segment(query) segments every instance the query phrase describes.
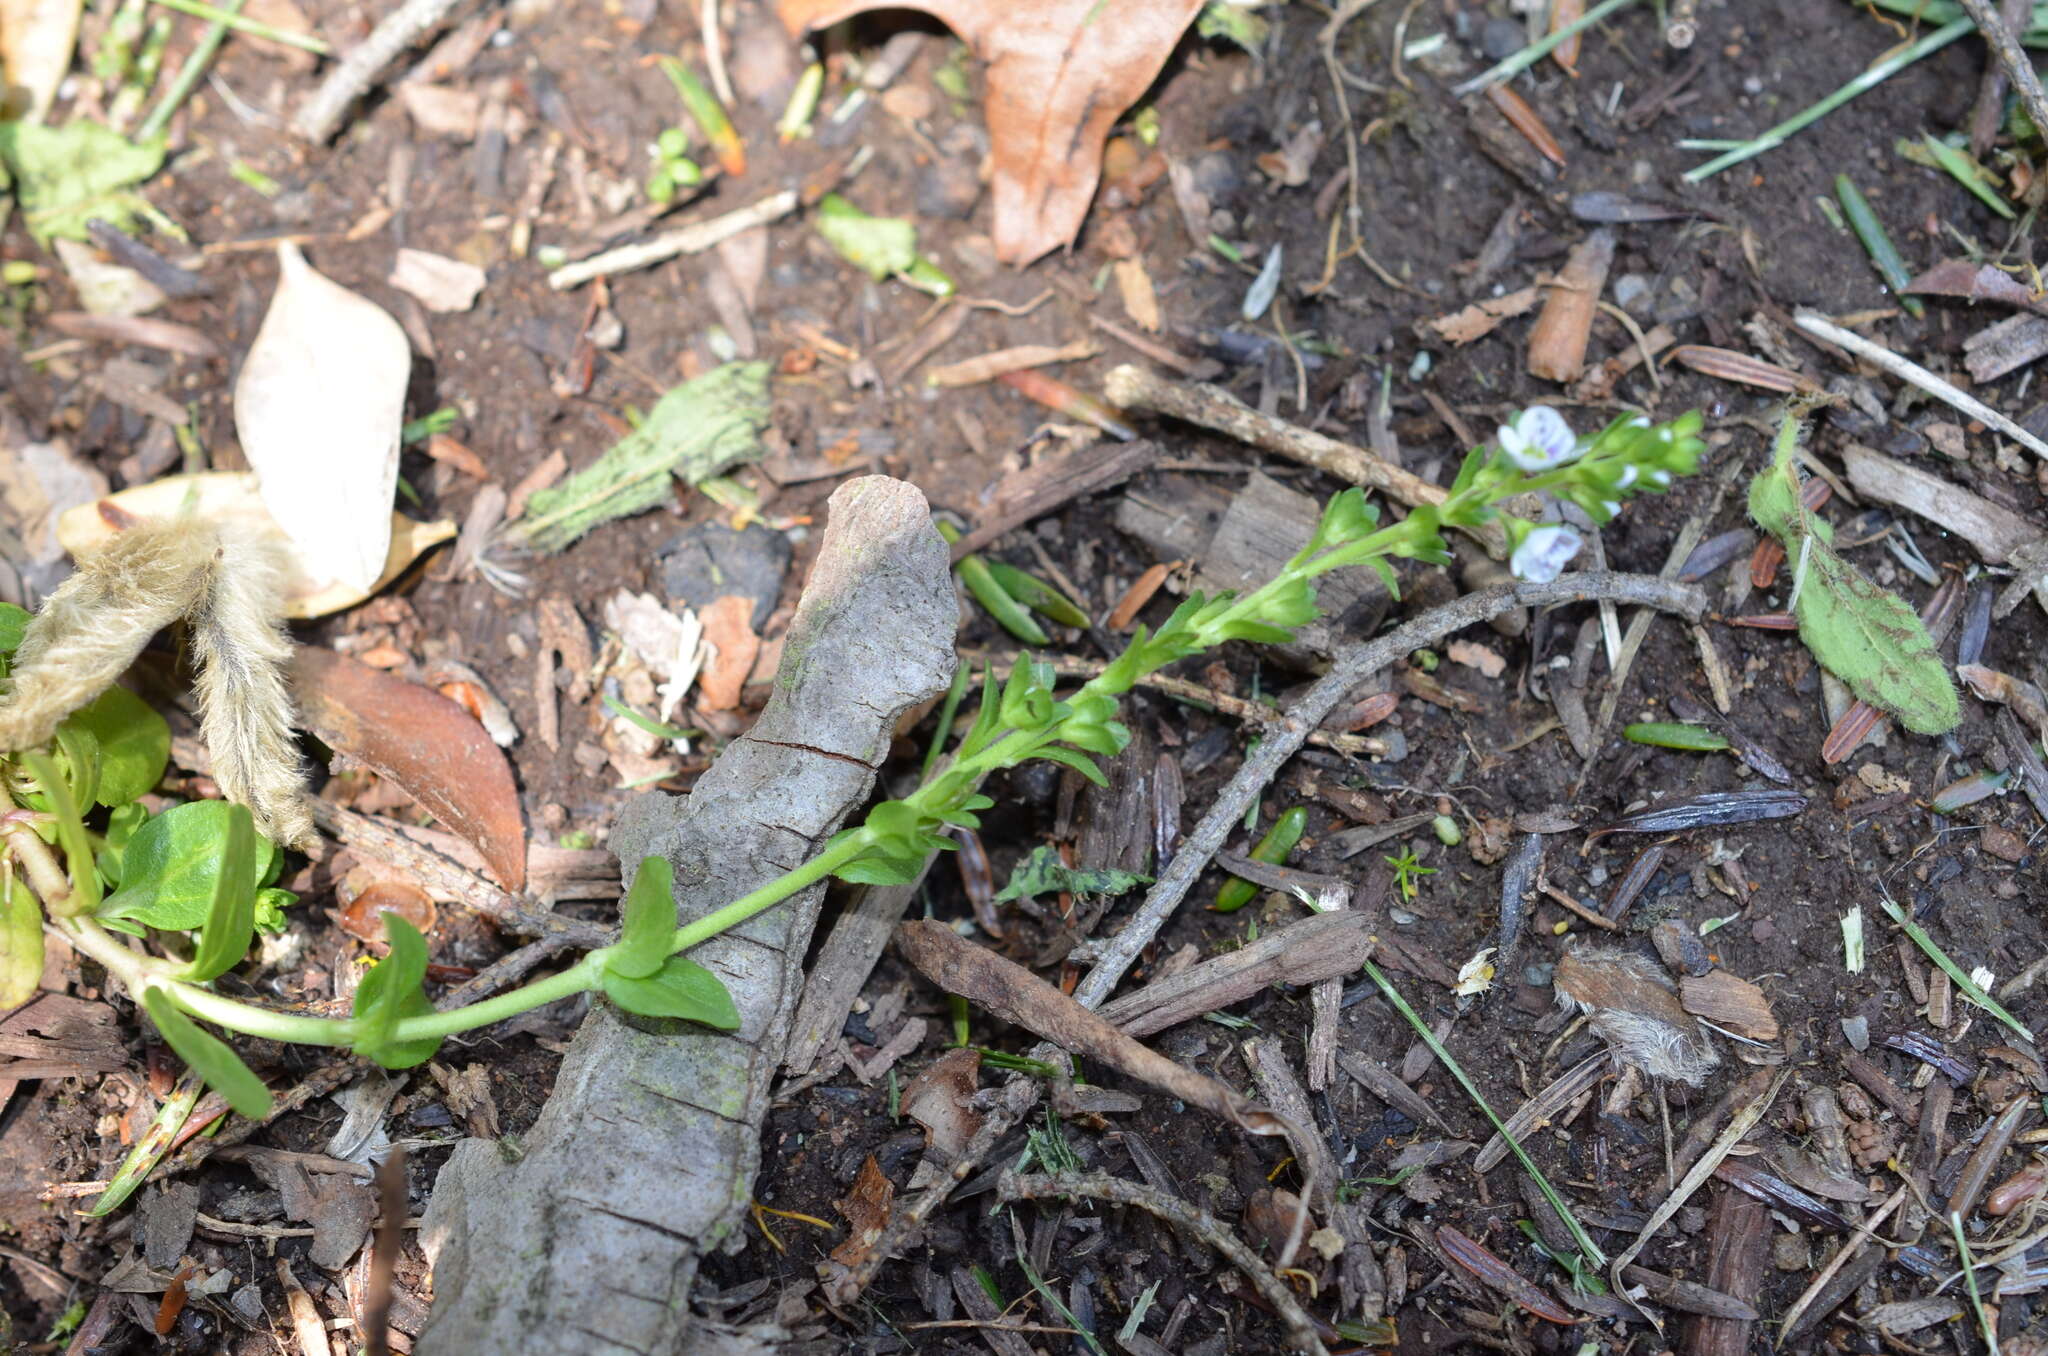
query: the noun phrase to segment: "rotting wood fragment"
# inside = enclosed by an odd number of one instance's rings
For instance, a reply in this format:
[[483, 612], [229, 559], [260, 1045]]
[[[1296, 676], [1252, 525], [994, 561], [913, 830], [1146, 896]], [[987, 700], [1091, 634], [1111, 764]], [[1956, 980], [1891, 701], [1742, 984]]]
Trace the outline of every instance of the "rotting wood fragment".
[[[1705, 1284], [1725, 1295], [1761, 1294], [1770, 1236], [1768, 1215], [1761, 1203], [1741, 1192], [1726, 1187], [1720, 1188], [1709, 1217]], [[1679, 1343], [1680, 1356], [1745, 1356], [1750, 1351], [1755, 1314], [1748, 1317], [1698, 1316], [1686, 1322]]]
[[[736, 1034], [629, 1018], [598, 1001], [563, 1059], [550, 1100], [512, 1165], [491, 1141], [464, 1140], [440, 1175], [421, 1236], [436, 1258], [437, 1301], [422, 1350], [552, 1356], [566, 1330], [642, 1354], [688, 1348], [695, 1325], [687, 1302], [703, 1252], [738, 1240], [760, 1155], [759, 1132], [801, 977], [801, 962], [823, 893], [819, 886], [692, 952], [692, 959], [723, 975], [743, 1019]], [[651, 795], [629, 802], [611, 841], [624, 862], [662, 854], [674, 866], [682, 917], [700, 916], [803, 862], [866, 799], [901, 713], [945, 690], [958, 611], [944, 552], [922, 493], [903, 483], [872, 476], [848, 482], [832, 496], [830, 520], [789, 637], [790, 652], [806, 655], [747, 735], [733, 741], [688, 799]], [[887, 666], [871, 662], [878, 645], [895, 657]]]
[[1241, 1002], [1275, 983], [1303, 985], [1346, 976], [1356, 971], [1374, 951], [1369, 916], [1347, 910], [1315, 915], [1263, 935], [1239, 949], [1212, 958], [1103, 1005], [1099, 1015], [1136, 1039]]
[[1432, 1124], [1447, 1130], [1447, 1124], [1431, 1104], [1370, 1057], [1339, 1049], [1336, 1053], [1337, 1064], [1385, 1104], [1399, 1111], [1418, 1124]]

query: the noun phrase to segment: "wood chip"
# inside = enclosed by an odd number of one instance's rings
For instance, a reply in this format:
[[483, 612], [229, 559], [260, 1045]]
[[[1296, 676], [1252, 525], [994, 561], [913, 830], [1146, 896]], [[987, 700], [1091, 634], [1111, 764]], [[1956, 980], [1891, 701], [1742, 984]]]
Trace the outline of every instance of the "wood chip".
[[1542, 311], [1530, 333], [1526, 367], [1532, 376], [1561, 383], [1575, 381], [1583, 371], [1592, 322], [1615, 254], [1616, 239], [1612, 231], [1602, 228], [1572, 249], [1563, 268], [1552, 283]]
[[1424, 321], [1423, 325], [1438, 338], [1457, 346], [1469, 344], [1493, 332], [1504, 320], [1522, 315], [1535, 308], [1541, 298], [1541, 290], [1532, 286], [1498, 297], [1478, 301], [1458, 311]]
[[1765, 1043], [1776, 1042], [1781, 1029], [1762, 990], [1755, 984], [1723, 970], [1715, 970], [1704, 976], [1684, 976], [1680, 978], [1680, 1001], [1686, 1011], [1716, 1026], [1725, 1028], [1749, 1039]]

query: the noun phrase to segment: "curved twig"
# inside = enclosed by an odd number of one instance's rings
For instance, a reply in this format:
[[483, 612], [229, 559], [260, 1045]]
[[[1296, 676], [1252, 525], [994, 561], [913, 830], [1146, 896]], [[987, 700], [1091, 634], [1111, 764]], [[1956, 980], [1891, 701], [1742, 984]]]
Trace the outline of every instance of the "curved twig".
[[1458, 631], [1518, 607], [1603, 600], [1655, 607], [1697, 620], [1706, 610], [1706, 594], [1698, 588], [1640, 575], [1584, 571], [1544, 584], [1524, 583], [1477, 591], [1423, 614], [1374, 639], [1341, 650], [1331, 668], [1278, 722], [1273, 723], [1155, 884], [1141, 906], [1105, 948], [1074, 994], [1087, 1007], [1102, 1003], [1160, 929], [1257, 796], [1343, 698], [1366, 678], [1416, 649], [1427, 647]]

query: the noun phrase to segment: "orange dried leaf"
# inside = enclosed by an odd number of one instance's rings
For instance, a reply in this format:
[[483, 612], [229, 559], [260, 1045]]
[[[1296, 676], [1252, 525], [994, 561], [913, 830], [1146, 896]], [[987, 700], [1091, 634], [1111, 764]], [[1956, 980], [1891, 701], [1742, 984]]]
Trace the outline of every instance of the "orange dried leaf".
[[1044, 0], [1024, 5], [965, 0], [778, 0], [779, 15], [793, 35], [828, 27], [856, 13], [879, 8], [913, 8], [935, 16], [960, 36], [987, 65], [984, 118], [991, 137], [993, 162], [993, 239], [998, 260], [1021, 266], [1075, 239], [1100, 177], [1105, 139], [1115, 120], [1144, 94], [1200, 9], [1203, 0]]
[[1562, 168], [1568, 164], [1562, 148], [1534, 108], [1509, 86], [1502, 84], [1488, 86], [1486, 93], [1512, 127], [1526, 139], [1543, 156]]
[[758, 655], [761, 642], [750, 626], [753, 600], [726, 594], [700, 610], [698, 616], [704, 628], [704, 637], [716, 650], [715, 656], [707, 663], [698, 680], [700, 706], [712, 711], [730, 710], [738, 706], [742, 689]]
[[516, 892], [525, 886], [526, 841], [517, 789], [503, 752], [469, 712], [431, 688], [386, 674], [328, 650], [302, 646], [294, 657], [294, 690], [304, 726], [335, 751], [351, 755], [407, 791], [449, 829], [476, 847], [499, 882]]
[[881, 1171], [875, 1156], [871, 1153], [864, 1162], [848, 1195], [835, 1204], [850, 1226], [849, 1237], [837, 1246], [831, 1254], [833, 1260], [848, 1268], [859, 1268], [886, 1227], [893, 1203], [894, 1186]]
[[1542, 295], [1536, 287], [1528, 287], [1500, 297], [1481, 300], [1452, 313], [1430, 319], [1423, 324], [1442, 340], [1460, 346], [1473, 342], [1493, 332], [1503, 320], [1524, 314], [1536, 306]]

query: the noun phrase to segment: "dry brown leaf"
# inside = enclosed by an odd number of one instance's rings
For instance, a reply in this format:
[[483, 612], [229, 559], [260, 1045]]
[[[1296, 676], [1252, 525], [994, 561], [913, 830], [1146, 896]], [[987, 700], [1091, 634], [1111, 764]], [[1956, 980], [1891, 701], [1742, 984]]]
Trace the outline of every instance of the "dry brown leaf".
[[876, 1157], [871, 1153], [864, 1162], [848, 1195], [835, 1204], [850, 1225], [849, 1236], [830, 1253], [832, 1260], [849, 1269], [859, 1268], [886, 1227], [893, 1203], [894, 1185], [880, 1169]]
[[525, 887], [526, 841], [516, 785], [504, 754], [466, 709], [431, 689], [378, 671], [328, 650], [303, 646], [294, 658], [294, 689], [303, 725], [335, 751], [349, 754], [405, 789], [447, 827], [475, 846], [500, 882], [515, 892]]
[[1749, 1039], [1767, 1043], [1775, 1042], [1780, 1034], [1779, 1024], [1763, 991], [1755, 984], [1723, 970], [1715, 970], [1704, 976], [1681, 976], [1680, 981], [1681, 1002], [1686, 1011], [1712, 1024]]
[[1974, 301], [1987, 300], [2048, 314], [2048, 297], [2036, 292], [2023, 281], [1990, 264], [1976, 265], [1965, 259], [1948, 259], [1936, 264], [1909, 282], [1902, 291], [1909, 294], [1950, 296]]
[[1524, 314], [1535, 307], [1542, 295], [1537, 287], [1528, 287], [1505, 295], [1476, 302], [1458, 311], [1423, 322], [1437, 337], [1454, 345], [1462, 346], [1490, 334], [1506, 319]]
[[1134, 258], [1117, 261], [1113, 269], [1123, 307], [1132, 320], [1147, 332], [1158, 333], [1163, 323], [1155, 287], [1141, 259]]
[[999, 260], [1019, 267], [1074, 240], [1100, 178], [1103, 147], [1110, 127], [1150, 86], [1202, 5], [1202, 0], [1043, 0], [1025, 5], [972, 0], [779, 0], [777, 11], [792, 35], [828, 27], [854, 14], [880, 8], [913, 8], [937, 17], [965, 41], [987, 65], [984, 116], [993, 152], [993, 238]]
[[760, 640], [750, 627], [753, 600], [735, 595], [725, 595], [699, 611], [705, 640], [716, 650], [713, 658], [706, 664], [698, 679], [699, 703], [705, 710], [718, 711], [734, 709], [760, 649]]
[[972, 1047], [949, 1050], [902, 1089], [900, 1110], [923, 1127], [927, 1134], [927, 1147], [948, 1162], [956, 1160], [983, 1123], [983, 1117], [972, 1109], [971, 1101], [978, 1088], [980, 1052]]

